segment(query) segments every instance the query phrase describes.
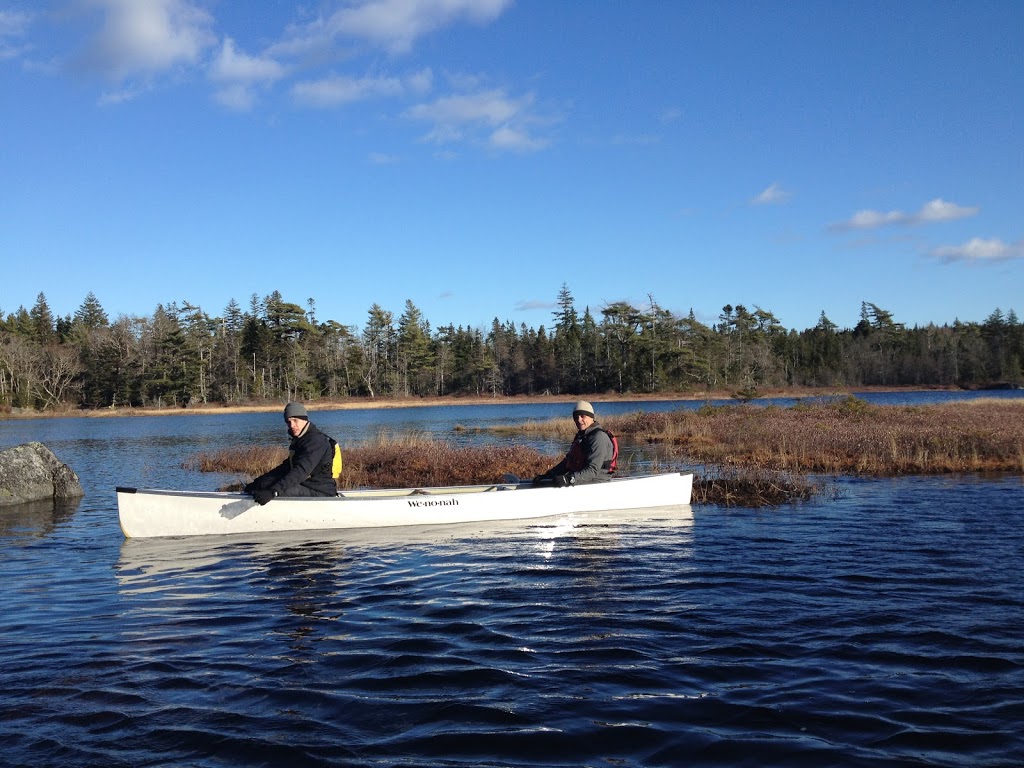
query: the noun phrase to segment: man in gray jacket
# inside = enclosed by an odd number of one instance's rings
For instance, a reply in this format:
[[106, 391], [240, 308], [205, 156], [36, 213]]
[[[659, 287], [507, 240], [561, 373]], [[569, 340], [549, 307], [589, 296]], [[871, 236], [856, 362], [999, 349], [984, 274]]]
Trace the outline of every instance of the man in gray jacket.
[[578, 431], [565, 457], [557, 465], [533, 479], [534, 486], [551, 484], [560, 487], [607, 481], [615, 470], [617, 459], [617, 448], [611, 435], [597, 423], [593, 407], [589, 402], [580, 400], [576, 403], [572, 415]]

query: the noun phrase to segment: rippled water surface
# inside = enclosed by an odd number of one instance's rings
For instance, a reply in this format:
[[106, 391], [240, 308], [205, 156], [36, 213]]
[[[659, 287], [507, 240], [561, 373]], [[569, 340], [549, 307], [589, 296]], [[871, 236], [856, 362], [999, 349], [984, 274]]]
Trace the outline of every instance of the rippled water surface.
[[1024, 535], [1021, 531], [1024, 491], [1020, 478], [957, 478], [838, 482], [838, 497], [766, 512], [699, 507], [554, 519], [538, 524], [481, 524], [455, 528], [124, 541], [117, 524], [113, 485], [213, 488], [218, 481], [181, 470], [181, 458], [211, 446], [284, 437], [275, 418], [222, 416], [0, 422], [0, 447], [39, 438], [81, 474], [88, 496], [70, 506], [36, 505], [0, 512], [0, 766], [301, 766], [657, 766], [711, 765], [1016, 766], [1024, 763]]

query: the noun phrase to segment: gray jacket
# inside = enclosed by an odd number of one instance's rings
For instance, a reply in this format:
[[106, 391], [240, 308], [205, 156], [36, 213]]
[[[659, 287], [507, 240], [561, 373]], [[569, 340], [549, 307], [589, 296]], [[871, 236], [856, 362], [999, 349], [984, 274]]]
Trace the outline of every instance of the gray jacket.
[[544, 474], [551, 477], [561, 474], [569, 475], [575, 485], [606, 481], [611, 479], [610, 469], [614, 454], [614, 450], [611, 439], [598, 423], [594, 423], [584, 431], [578, 431], [568, 452], [560, 463]]

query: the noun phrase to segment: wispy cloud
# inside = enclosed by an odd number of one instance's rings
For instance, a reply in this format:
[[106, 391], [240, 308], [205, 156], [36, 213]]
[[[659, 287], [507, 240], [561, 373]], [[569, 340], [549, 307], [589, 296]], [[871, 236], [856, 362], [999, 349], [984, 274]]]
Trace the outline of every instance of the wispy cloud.
[[394, 53], [404, 53], [410, 50], [418, 38], [461, 20], [477, 23], [486, 23], [494, 20], [511, 4], [511, 0], [369, 0], [342, 8], [332, 15], [325, 28], [332, 34], [361, 39], [377, 44]]
[[670, 124], [679, 121], [683, 116], [683, 109], [676, 107], [670, 107], [663, 111], [660, 117], [660, 121], [664, 124]]
[[[506, 12], [514, 0], [346, 0], [329, 4], [329, 11], [283, 29], [279, 38], [256, 50], [246, 49], [238, 35], [215, 35], [217, 2], [206, 0], [74, 0], [79, 17], [90, 30], [77, 56], [71, 59], [58, 53], [55, 59], [69, 61], [65, 71], [98, 75], [109, 81], [99, 101], [106, 105], [122, 103], [159, 88], [168, 77], [202, 73], [217, 103], [234, 110], [249, 110], [274, 87], [289, 95], [296, 104], [313, 108], [336, 108], [371, 99], [395, 99], [395, 110], [406, 119], [428, 124], [424, 139], [446, 149], [464, 141], [502, 151], [535, 152], [549, 145], [549, 139], [538, 134], [538, 126], [554, 122], [537, 114], [532, 94], [517, 96], [485, 85], [486, 76], [445, 74], [448, 94], [437, 99], [434, 70], [426, 66], [407, 73], [381, 73], [380, 52], [406, 54], [421, 38], [458, 24], [489, 24]], [[0, 10], [0, 56], [16, 57], [17, 45], [34, 21], [30, 14]], [[308, 15], [306, 6], [296, 12]]]
[[103, 106], [111, 105], [115, 105], [134, 100], [152, 88], [147, 84], [133, 84], [123, 87], [105, 91], [101, 94], [98, 103]]
[[15, 36], [20, 36], [24, 34], [31, 18], [27, 13], [23, 12], [4, 10], [0, 10], [0, 38]]
[[512, 4], [512, 0], [356, 0], [326, 16], [320, 16], [311, 22], [291, 26], [282, 40], [273, 47], [272, 52], [296, 56], [322, 56], [339, 45], [364, 43], [374, 48], [380, 48], [394, 55], [408, 53], [419, 39], [431, 33], [462, 21], [480, 24], [492, 22]]
[[489, 143], [493, 148], [528, 152], [542, 149], [548, 145], [548, 141], [532, 137], [523, 130], [506, 126], [497, 129], [490, 134]]
[[547, 140], [534, 137], [529, 132], [528, 125], [540, 121], [532, 114], [533, 98], [530, 94], [519, 99], [508, 96], [501, 88], [441, 97], [432, 102], [415, 105], [404, 112], [407, 118], [433, 124], [423, 139], [427, 141], [442, 144], [480, 137], [493, 148], [535, 151], [548, 145]]
[[342, 75], [334, 75], [318, 80], [296, 83], [292, 89], [292, 93], [298, 103], [315, 107], [335, 107], [364, 100], [373, 97], [397, 95], [403, 92], [402, 80], [392, 77], [365, 77], [359, 78]]
[[898, 210], [886, 212], [867, 210], [858, 211], [850, 219], [830, 225], [829, 229], [836, 231], [867, 230], [894, 225], [915, 225], [955, 220], [976, 215], [980, 209], [976, 207], [965, 207], [939, 199], [926, 202], [917, 213], [908, 213]]
[[546, 310], [554, 309], [557, 305], [555, 302], [535, 300], [521, 300], [515, 303], [515, 308], [517, 311]]
[[237, 51], [233, 38], [225, 38], [218, 54], [208, 70], [208, 77], [219, 85], [214, 97], [224, 105], [234, 109], [249, 109], [255, 100], [255, 88], [273, 83], [283, 77], [285, 72], [284, 67], [274, 59], [266, 56], [253, 56]]
[[187, 0], [86, 0], [87, 6], [99, 8], [104, 14], [103, 24], [99, 33], [76, 63], [87, 70], [98, 73], [114, 81], [122, 81], [129, 77], [159, 74], [180, 65], [195, 65], [207, 49], [217, 42], [210, 29], [214, 20], [208, 12]]
[[28, 13], [0, 10], [0, 60], [13, 58], [23, 54], [28, 48], [22, 41], [26, 34], [31, 18]]
[[612, 146], [652, 146], [661, 143], [661, 138], [657, 136], [648, 134], [638, 134], [634, 135], [622, 134], [618, 134], [612, 137], [611, 142]]
[[761, 192], [750, 201], [752, 205], [762, 205], [777, 204], [785, 202], [791, 197], [791, 193], [783, 189], [779, 183], [773, 183]]
[[930, 255], [944, 263], [963, 262], [975, 264], [991, 264], [1015, 259], [1024, 258], [1024, 239], [1013, 243], [1006, 243], [999, 239], [974, 238], [960, 245], [938, 247], [931, 251]]

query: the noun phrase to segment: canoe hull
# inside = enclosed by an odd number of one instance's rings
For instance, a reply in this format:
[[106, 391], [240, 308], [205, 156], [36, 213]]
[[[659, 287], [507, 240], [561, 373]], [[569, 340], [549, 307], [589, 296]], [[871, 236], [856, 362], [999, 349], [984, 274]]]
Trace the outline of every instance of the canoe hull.
[[278, 498], [261, 507], [246, 494], [123, 488], [117, 489], [119, 519], [124, 536], [134, 538], [402, 526], [446, 525], [480, 521], [530, 519], [590, 511], [629, 510], [691, 503], [692, 474], [670, 473], [632, 478], [617, 478], [608, 482], [568, 488], [533, 488], [526, 484], [508, 484], [344, 492], [335, 498]]

